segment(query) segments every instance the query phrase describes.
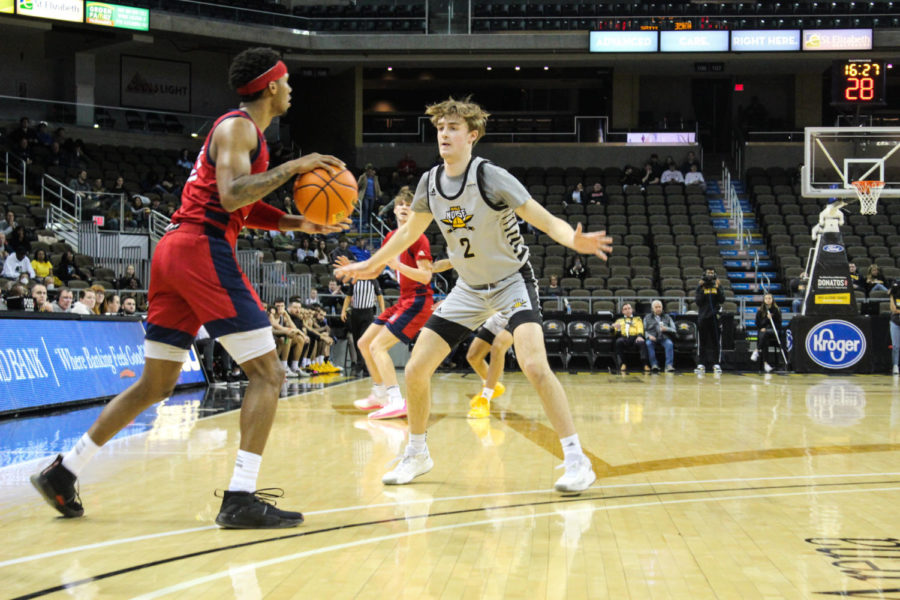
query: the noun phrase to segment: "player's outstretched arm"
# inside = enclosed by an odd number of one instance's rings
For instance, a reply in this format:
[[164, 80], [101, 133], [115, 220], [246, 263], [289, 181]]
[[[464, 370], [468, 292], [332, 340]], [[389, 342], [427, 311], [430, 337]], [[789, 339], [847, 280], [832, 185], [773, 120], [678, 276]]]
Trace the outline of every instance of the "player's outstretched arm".
[[432, 273], [438, 273], [443, 272], [454, 268], [449, 258], [439, 260], [433, 263], [432, 268]]
[[530, 199], [529, 201], [516, 209], [516, 214], [529, 223], [547, 234], [558, 243], [582, 254], [588, 254], [595, 255], [605, 260], [612, 251], [612, 238], [606, 235], [605, 231], [586, 233], [582, 231], [580, 222], [574, 230], [566, 221], [554, 216], [534, 200]]
[[397, 257], [388, 262], [388, 266], [392, 269], [417, 282], [426, 285], [430, 283], [433, 272], [433, 264], [431, 260], [417, 260], [417, 267], [410, 267], [400, 262]]
[[407, 223], [398, 229], [391, 239], [367, 260], [359, 262], [342, 261], [338, 260], [335, 265], [335, 276], [339, 281], [352, 282], [361, 279], [373, 279], [380, 275], [385, 265], [392, 259], [404, 251], [423, 234], [432, 221], [431, 213], [412, 212]]
[[216, 129], [211, 142], [210, 152], [216, 164], [216, 181], [221, 204], [229, 212], [253, 203], [276, 189], [295, 175], [321, 167], [333, 172], [345, 167], [343, 161], [333, 156], [314, 153], [287, 162], [263, 173], [251, 174], [250, 154], [256, 149], [258, 141], [255, 127], [247, 119], [228, 119], [220, 124]]

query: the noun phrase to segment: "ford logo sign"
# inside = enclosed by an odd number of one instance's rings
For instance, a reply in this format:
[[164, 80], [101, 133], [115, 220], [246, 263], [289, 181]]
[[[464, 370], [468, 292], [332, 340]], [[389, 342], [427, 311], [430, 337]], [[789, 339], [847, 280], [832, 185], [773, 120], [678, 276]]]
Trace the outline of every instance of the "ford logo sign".
[[808, 356], [817, 364], [823, 367], [831, 369], [841, 369], [849, 367], [860, 361], [866, 352], [866, 339], [860, 329], [847, 321], [832, 319], [820, 323], [811, 329], [807, 335], [805, 345]]
[[844, 246], [837, 244], [827, 244], [822, 247], [823, 251], [831, 253], [839, 253], [844, 251]]

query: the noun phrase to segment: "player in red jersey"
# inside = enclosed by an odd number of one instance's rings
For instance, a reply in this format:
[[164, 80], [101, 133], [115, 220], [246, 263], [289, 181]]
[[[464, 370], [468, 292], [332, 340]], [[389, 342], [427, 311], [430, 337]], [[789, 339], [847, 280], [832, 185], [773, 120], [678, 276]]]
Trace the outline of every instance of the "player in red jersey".
[[234, 249], [237, 235], [243, 227], [329, 233], [347, 229], [349, 222], [338, 226], [319, 226], [258, 201], [294, 176], [319, 167], [337, 171], [345, 165], [334, 156], [312, 154], [287, 162], [268, 171], [268, 149], [262, 133], [275, 117], [286, 113], [291, 104], [287, 70], [277, 53], [267, 48], [252, 48], [237, 55], [229, 68], [229, 84], [241, 97], [240, 108], [226, 113], [214, 123], [184, 188], [181, 207], [174, 213], [171, 226], [158, 244], [152, 260], [145, 348], [145, 366], [138, 381], [113, 399], [71, 451], [30, 479], [47, 502], [66, 517], [78, 517], [84, 513], [74, 482], [86, 464], [101, 447], [145, 409], [171, 395], [192, 342], [201, 325], [222, 344], [248, 376], [249, 382], [242, 404], [240, 450], [216, 523], [227, 528], [276, 528], [296, 526], [304, 520], [301, 513], [276, 509], [269, 493], [255, 491], [261, 458], [274, 418], [278, 396], [285, 374], [276, 354], [271, 327], [262, 303], [237, 264]]
[[[388, 419], [406, 416], [406, 404], [399, 387], [393, 362], [388, 350], [399, 341], [409, 344], [431, 315], [433, 310], [433, 292], [430, 284], [433, 268], [428, 238], [423, 233], [411, 246], [388, 265], [397, 272], [401, 293], [398, 302], [381, 313], [366, 330], [357, 343], [373, 382], [372, 390], [369, 396], [354, 403], [361, 410], [371, 411], [369, 419]], [[400, 228], [409, 218], [412, 194], [408, 189], [394, 198], [394, 211]], [[339, 260], [338, 264], [349, 264], [349, 260]], [[396, 230], [386, 236], [385, 243], [389, 240]]]

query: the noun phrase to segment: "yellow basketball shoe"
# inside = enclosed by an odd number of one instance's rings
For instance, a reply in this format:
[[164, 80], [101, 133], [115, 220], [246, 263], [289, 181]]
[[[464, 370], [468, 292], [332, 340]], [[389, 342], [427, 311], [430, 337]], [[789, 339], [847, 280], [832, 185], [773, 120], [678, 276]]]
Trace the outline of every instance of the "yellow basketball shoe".
[[503, 395], [506, 389], [504, 385], [499, 381], [494, 387], [492, 398], [492, 400], [497, 398]]
[[343, 371], [343, 368], [335, 365], [329, 360], [324, 364], [334, 373], [338, 373]]
[[490, 416], [490, 401], [486, 399], [483, 396], [479, 395], [472, 399], [472, 407], [468, 413], [466, 418], [473, 419], [488, 419]]

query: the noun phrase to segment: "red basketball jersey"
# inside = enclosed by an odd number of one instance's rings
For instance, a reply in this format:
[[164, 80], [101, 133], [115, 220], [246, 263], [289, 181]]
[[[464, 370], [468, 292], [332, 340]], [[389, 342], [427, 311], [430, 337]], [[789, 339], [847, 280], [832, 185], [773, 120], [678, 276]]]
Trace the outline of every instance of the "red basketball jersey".
[[251, 157], [251, 175], [267, 171], [269, 160], [269, 154], [264, 136], [257, 126], [244, 111], [236, 109], [225, 114], [216, 120], [208, 135], [182, 192], [181, 205], [171, 218], [173, 223], [193, 223], [215, 228], [223, 231], [230, 245], [234, 247], [239, 233], [244, 226], [247, 217], [257, 203], [244, 206], [230, 213], [222, 207], [216, 184], [216, 170], [215, 163], [209, 153], [209, 147], [216, 127], [225, 120], [231, 118], [248, 118], [257, 130], [258, 145]]
[[[418, 268], [417, 263], [418, 260], [432, 260], [428, 238], [423, 234], [399, 256], [399, 261], [403, 264], [412, 268]], [[422, 284], [410, 278], [398, 273], [398, 280], [400, 285], [401, 297], [406, 297], [430, 294], [433, 293], [431, 286]], [[388, 233], [385, 238], [384, 243], [388, 242], [396, 231], [395, 230]]]

